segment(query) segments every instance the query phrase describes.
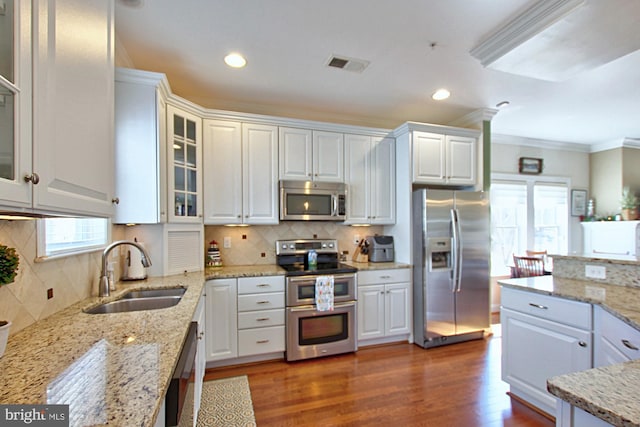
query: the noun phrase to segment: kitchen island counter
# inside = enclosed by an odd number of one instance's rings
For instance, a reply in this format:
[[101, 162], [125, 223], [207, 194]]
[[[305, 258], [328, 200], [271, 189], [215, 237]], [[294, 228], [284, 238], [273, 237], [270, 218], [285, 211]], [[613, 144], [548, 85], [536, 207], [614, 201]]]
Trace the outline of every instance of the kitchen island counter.
[[[201, 296], [205, 278], [203, 271], [189, 274], [147, 279], [143, 281], [118, 283], [117, 290], [109, 297], [90, 297], [33, 324], [10, 337], [5, 354], [0, 360], [0, 404], [70, 404], [70, 425], [152, 426], [158, 415], [191, 321]], [[87, 314], [83, 310], [103, 302], [114, 300], [129, 290], [177, 286], [188, 288], [180, 302], [175, 306], [163, 309], [109, 314]]]
[[[585, 411], [613, 425], [640, 426], [640, 360], [558, 376], [546, 380], [549, 392], [572, 405]], [[527, 278], [503, 280], [498, 281], [502, 286], [570, 299], [599, 305], [605, 310], [640, 331], [640, 288], [599, 283], [592, 281], [545, 276]]]

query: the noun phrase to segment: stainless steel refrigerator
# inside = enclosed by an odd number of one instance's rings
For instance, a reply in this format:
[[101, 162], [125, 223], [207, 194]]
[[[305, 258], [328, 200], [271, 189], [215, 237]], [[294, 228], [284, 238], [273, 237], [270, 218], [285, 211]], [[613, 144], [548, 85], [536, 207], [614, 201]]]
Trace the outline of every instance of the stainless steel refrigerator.
[[420, 189], [413, 192], [413, 261], [414, 337], [415, 343], [425, 348], [482, 338], [490, 323], [489, 270], [490, 242], [488, 193], [431, 189]]

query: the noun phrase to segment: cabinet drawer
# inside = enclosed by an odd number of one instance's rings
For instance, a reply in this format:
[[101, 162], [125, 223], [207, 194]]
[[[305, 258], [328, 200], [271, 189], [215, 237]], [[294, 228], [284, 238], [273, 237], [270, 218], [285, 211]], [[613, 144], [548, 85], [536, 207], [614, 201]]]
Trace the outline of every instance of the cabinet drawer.
[[251, 294], [238, 296], [238, 312], [260, 310], [280, 308], [284, 308], [284, 292], [279, 292], [277, 293]]
[[511, 309], [545, 319], [588, 330], [592, 330], [592, 308], [590, 304], [570, 300], [562, 298], [539, 294], [534, 292], [516, 290], [509, 288], [503, 286], [501, 292], [501, 303], [502, 307]]
[[238, 331], [238, 352], [239, 356], [245, 356], [265, 353], [285, 351], [285, 326], [276, 326], [274, 327], [242, 330]]
[[252, 294], [268, 292], [284, 292], [284, 276], [262, 276], [260, 277], [256, 277], [238, 278], [238, 294]]
[[409, 282], [411, 279], [411, 268], [403, 268], [401, 269], [375, 270], [360, 271], [357, 273], [358, 285], [365, 285], [385, 283], [390, 283]]
[[283, 309], [278, 309], [274, 310], [267, 310], [244, 312], [238, 314], [238, 329], [244, 329], [273, 326], [284, 325], [285, 316]]
[[598, 307], [596, 310], [596, 316], [599, 316], [597, 322], [600, 323], [600, 330], [595, 331], [607, 340], [617, 349], [630, 359], [633, 360], [640, 358], [640, 331], [609, 313]]

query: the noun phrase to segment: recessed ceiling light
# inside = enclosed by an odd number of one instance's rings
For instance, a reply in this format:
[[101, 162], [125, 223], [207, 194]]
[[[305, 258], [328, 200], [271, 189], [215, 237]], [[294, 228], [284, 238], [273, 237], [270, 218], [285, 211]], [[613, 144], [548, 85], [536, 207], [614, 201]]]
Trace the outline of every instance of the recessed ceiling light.
[[496, 108], [500, 109], [503, 108], [508, 107], [506, 106], [510, 105], [510, 102], [505, 100], [506, 101], [502, 101], [496, 104]]
[[227, 65], [234, 68], [241, 68], [245, 66], [246, 64], [246, 59], [241, 55], [237, 53], [232, 53], [225, 56], [224, 60]]
[[441, 88], [443, 89], [439, 89], [432, 95], [432, 99], [437, 100], [442, 100], [446, 99], [450, 97], [450, 93], [447, 89]]

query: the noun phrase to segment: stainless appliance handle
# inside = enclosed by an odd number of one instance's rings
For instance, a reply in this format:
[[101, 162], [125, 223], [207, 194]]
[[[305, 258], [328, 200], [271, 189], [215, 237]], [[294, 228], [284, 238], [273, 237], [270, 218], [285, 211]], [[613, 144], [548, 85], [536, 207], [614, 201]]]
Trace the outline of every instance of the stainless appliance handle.
[[[288, 277], [287, 279], [289, 284], [316, 284], [316, 277], [323, 274], [319, 274], [317, 275], [308, 276]], [[352, 273], [348, 274], [333, 274], [334, 282], [344, 279], [350, 280], [351, 278], [355, 277], [355, 274]]]
[[[349, 301], [351, 302], [334, 303], [334, 311], [323, 311], [318, 313], [326, 314], [339, 313], [338, 309], [344, 308], [348, 308], [352, 307], [356, 305], [356, 301]], [[306, 305], [304, 306], [300, 306], [290, 307], [286, 308], [292, 312], [316, 311], [316, 305]]]
[[338, 210], [338, 197], [335, 193], [331, 196], [332, 200], [332, 209], [331, 216], [337, 216]]
[[462, 259], [462, 254], [461, 229], [457, 209], [453, 208], [451, 211], [452, 226], [453, 254], [453, 292], [461, 292]]

